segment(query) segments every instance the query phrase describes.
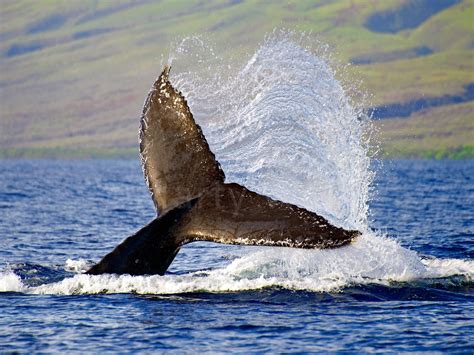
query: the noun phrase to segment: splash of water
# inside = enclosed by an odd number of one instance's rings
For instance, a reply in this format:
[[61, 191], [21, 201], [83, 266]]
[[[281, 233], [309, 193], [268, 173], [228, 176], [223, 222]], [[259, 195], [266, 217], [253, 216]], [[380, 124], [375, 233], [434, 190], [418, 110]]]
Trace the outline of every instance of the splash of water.
[[[240, 183], [260, 193], [307, 208], [324, 216], [337, 225], [352, 229], [366, 230], [369, 188], [373, 175], [369, 168], [370, 160], [364, 134], [370, 129], [370, 122], [360, 119], [361, 109], [352, 105], [341, 84], [335, 77], [334, 71], [323, 56], [316, 55], [320, 48], [307, 46], [308, 38], [285, 32], [278, 32], [269, 36], [247, 62], [238, 66], [231, 66], [198, 38], [186, 38], [177, 48], [176, 53], [199, 53], [199, 59], [203, 64], [200, 71], [183, 71], [171, 78], [185, 95], [197, 121], [202, 127], [210, 145], [226, 172], [227, 180]], [[172, 64], [180, 69], [186, 65], [176, 54]]]

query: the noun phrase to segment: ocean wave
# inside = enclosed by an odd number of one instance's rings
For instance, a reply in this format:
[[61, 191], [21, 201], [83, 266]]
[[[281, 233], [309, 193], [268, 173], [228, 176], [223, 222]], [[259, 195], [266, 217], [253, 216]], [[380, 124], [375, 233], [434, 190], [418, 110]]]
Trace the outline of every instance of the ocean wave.
[[[392, 239], [369, 234], [363, 236], [351, 245], [339, 249], [321, 250], [312, 250], [270, 247], [256, 248], [256, 250], [234, 260], [227, 265], [210, 270], [199, 271], [178, 275], [168, 274], [164, 276], [96, 275], [87, 275], [80, 273], [57, 282], [45, 284], [35, 287], [26, 286], [13, 271], [0, 272], [0, 291], [5, 292], [23, 292], [29, 294], [55, 294], [66, 295], [111, 293], [170, 294], [204, 292], [231, 292], [256, 290], [264, 288], [277, 287], [291, 290], [317, 292], [338, 292], [352, 286], [375, 284], [386, 285], [402, 282], [413, 282], [461, 275], [470, 283], [474, 275], [474, 262], [470, 260], [450, 259], [423, 259], [415, 252], [402, 247]], [[82, 265], [75, 268], [76, 272], [84, 272], [87, 262], [83, 260], [68, 260], [64, 268], [70, 272], [72, 265]]]

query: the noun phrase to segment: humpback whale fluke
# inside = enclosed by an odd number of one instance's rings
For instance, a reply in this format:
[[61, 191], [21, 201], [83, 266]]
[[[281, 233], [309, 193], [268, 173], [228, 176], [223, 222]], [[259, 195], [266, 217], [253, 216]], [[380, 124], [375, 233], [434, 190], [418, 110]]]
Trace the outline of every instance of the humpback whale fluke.
[[164, 274], [182, 245], [196, 241], [207, 241], [229, 244], [279, 246], [302, 248], [334, 248], [348, 244], [361, 233], [332, 226], [325, 218], [305, 209], [255, 193], [236, 183], [224, 183], [225, 175], [210, 149], [201, 129], [195, 122], [185, 99], [169, 82], [169, 69], [168, 65], [154, 84], [146, 100], [141, 118], [140, 135], [140, 152], [144, 175], [157, 211], [158, 217], [124, 241], [86, 273], [92, 274], [111, 273], [138, 275], [147, 274]]
[[201, 129], [195, 122], [184, 97], [172, 87], [168, 80], [169, 69], [168, 65], [155, 83], [146, 100], [141, 118], [140, 137], [140, 154], [145, 177], [158, 213], [162, 215], [180, 205], [199, 196], [215, 183], [224, 181], [224, 174], [210, 149]]

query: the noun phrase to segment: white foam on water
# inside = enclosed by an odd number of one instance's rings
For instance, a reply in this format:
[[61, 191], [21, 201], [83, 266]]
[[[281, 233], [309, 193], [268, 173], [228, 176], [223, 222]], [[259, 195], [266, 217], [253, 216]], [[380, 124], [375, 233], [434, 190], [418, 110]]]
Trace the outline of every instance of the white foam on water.
[[12, 271], [8, 270], [4, 270], [6, 271], [0, 271], [0, 292], [21, 292], [25, 290], [26, 288], [21, 280], [21, 278]]
[[[462, 275], [470, 279], [474, 276], [474, 262], [469, 260], [443, 259], [423, 259], [414, 251], [401, 247], [397, 242], [369, 230], [367, 221], [370, 186], [373, 179], [368, 151], [371, 124], [363, 115], [360, 106], [352, 102], [346, 93], [352, 87], [340, 84], [319, 43], [311, 45], [311, 37], [293, 33], [276, 31], [266, 39], [244, 64], [231, 64], [219, 57], [210, 45], [195, 37], [182, 40], [173, 53], [173, 70], [171, 80], [184, 94], [197, 121], [201, 125], [211, 147], [224, 169], [228, 181], [234, 181], [260, 193], [304, 207], [324, 216], [338, 226], [360, 230], [365, 233], [349, 246], [331, 250], [307, 250], [284, 248], [257, 247], [223, 267], [180, 275], [150, 276], [108, 275], [91, 276], [79, 274], [55, 283], [34, 287], [25, 286], [17, 275], [8, 271], [0, 273], [0, 291], [18, 291], [37, 294], [80, 294], [113, 293], [166, 294], [203, 291], [208, 292], [242, 291], [273, 287], [319, 292], [336, 291], [351, 285], [374, 283], [385, 284], [428, 278], [435, 278]], [[84, 260], [68, 260], [64, 269], [77, 273], [84, 272], [90, 265]], [[185, 63], [191, 61], [199, 63], [198, 68], [186, 71]]]
[[416, 252], [402, 247], [392, 239], [373, 235], [364, 235], [356, 242], [343, 248], [328, 250], [315, 250], [263, 247], [231, 262], [229, 265], [209, 271], [199, 271], [182, 275], [148, 276], [113, 275], [91, 275], [79, 274], [61, 281], [36, 287], [29, 287], [23, 284], [19, 277], [12, 272], [0, 272], [0, 291], [21, 292], [32, 294], [60, 294], [65, 295], [111, 293], [163, 294], [199, 292], [228, 292], [256, 290], [268, 287], [281, 287], [286, 289], [316, 292], [336, 292], [352, 285], [377, 284], [388, 285], [392, 282], [404, 282], [461, 275], [470, 281], [474, 276], [474, 262], [470, 260], [450, 259], [421, 259]]
[[67, 259], [64, 268], [67, 271], [77, 273], [82, 273], [86, 272], [89, 268], [93, 266], [93, 265], [94, 264], [87, 260], [83, 259], [74, 260], [72, 259]]
[[427, 275], [424, 277], [434, 278], [438, 278], [447, 277], [455, 275], [462, 275], [466, 276], [470, 280], [474, 279], [474, 260], [452, 259], [442, 259], [434, 258], [432, 259], [427, 259], [421, 260], [427, 269]]

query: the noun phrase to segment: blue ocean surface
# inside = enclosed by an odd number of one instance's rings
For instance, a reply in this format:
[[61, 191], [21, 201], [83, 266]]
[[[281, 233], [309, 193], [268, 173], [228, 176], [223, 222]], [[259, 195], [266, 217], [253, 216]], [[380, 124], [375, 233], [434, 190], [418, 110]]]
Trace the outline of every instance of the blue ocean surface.
[[352, 246], [328, 252], [279, 248], [217, 245], [203, 242], [185, 245], [165, 276], [136, 277], [111, 275], [88, 276], [81, 273], [100, 259], [126, 237], [154, 218], [154, 209], [137, 160], [56, 161], [52, 160], [0, 160], [0, 351], [71, 351], [80, 352], [173, 350], [177, 352], [212, 351], [273, 352], [326, 351], [427, 351], [472, 352], [474, 348], [474, 222], [474, 161], [386, 161], [378, 171], [369, 205], [369, 224], [373, 235], [363, 237]]

